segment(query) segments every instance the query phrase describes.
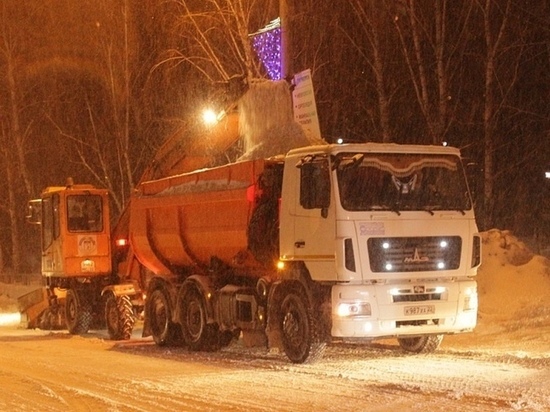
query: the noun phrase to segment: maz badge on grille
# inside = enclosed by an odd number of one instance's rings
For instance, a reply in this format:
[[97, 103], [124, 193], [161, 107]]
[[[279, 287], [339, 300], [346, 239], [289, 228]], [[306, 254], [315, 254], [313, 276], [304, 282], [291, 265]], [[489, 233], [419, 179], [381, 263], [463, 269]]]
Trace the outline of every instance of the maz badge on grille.
[[412, 256], [405, 257], [403, 261], [405, 263], [416, 263], [427, 262], [430, 260], [428, 256], [420, 256], [419, 250], [415, 246], [414, 252]]

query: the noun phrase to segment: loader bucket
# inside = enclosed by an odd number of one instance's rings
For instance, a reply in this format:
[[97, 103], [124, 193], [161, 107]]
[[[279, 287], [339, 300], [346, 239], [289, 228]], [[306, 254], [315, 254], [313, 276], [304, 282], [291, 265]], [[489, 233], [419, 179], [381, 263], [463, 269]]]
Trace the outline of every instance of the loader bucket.
[[18, 298], [18, 304], [21, 315], [21, 326], [27, 328], [33, 328], [38, 327], [38, 323], [40, 319], [41, 314], [49, 307], [48, 292], [46, 288], [40, 288], [23, 295]]

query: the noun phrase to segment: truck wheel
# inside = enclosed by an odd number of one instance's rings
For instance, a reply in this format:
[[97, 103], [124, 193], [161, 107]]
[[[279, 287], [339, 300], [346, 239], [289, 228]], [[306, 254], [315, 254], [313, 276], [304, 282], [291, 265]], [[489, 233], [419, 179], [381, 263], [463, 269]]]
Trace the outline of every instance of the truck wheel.
[[322, 357], [327, 343], [319, 341], [317, 327], [307, 303], [296, 291], [292, 291], [286, 294], [282, 301], [280, 315], [280, 325], [283, 348], [285, 353], [291, 362], [296, 363], [310, 363], [314, 362]]
[[117, 296], [113, 293], [108, 293], [105, 303], [105, 319], [108, 332], [111, 340], [126, 340], [130, 339], [135, 322], [135, 319], [133, 311], [133, 306], [130, 299], [127, 295]]
[[177, 325], [172, 322], [171, 310], [169, 300], [163, 291], [158, 289], [153, 291], [148, 299], [147, 314], [149, 321], [152, 335], [155, 342], [158, 346], [174, 345], [181, 342], [181, 332]]
[[86, 291], [77, 292], [76, 290], [70, 289], [66, 293], [65, 314], [67, 328], [71, 334], [85, 334], [89, 329], [93, 318], [92, 313], [92, 306], [90, 301], [86, 295]]
[[398, 338], [398, 342], [401, 348], [407, 352], [420, 353], [431, 353], [435, 351], [439, 346], [443, 339], [443, 335], [428, 335], [430, 336], [425, 336], [406, 338]]
[[195, 287], [191, 287], [186, 290], [180, 302], [180, 320], [183, 339], [188, 347], [192, 350], [217, 351], [220, 347], [220, 342], [219, 333], [216, 325], [207, 323], [207, 319], [206, 304], [200, 292]]

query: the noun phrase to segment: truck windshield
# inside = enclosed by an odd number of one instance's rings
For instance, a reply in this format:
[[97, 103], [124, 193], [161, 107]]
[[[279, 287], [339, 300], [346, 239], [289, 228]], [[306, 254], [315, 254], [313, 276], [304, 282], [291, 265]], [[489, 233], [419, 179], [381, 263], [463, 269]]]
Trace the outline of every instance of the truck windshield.
[[341, 202], [343, 208], [349, 211], [363, 211], [388, 210], [399, 214], [403, 211], [422, 210], [431, 214], [437, 210], [453, 210], [463, 212], [471, 208], [471, 203], [461, 162], [458, 156], [437, 154], [432, 155], [424, 154], [341, 153], [333, 161], [336, 168]]
[[84, 194], [78, 195], [71, 195], [67, 197], [68, 226], [69, 232], [98, 232], [103, 230], [102, 209], [102, 199], [100, 195]]

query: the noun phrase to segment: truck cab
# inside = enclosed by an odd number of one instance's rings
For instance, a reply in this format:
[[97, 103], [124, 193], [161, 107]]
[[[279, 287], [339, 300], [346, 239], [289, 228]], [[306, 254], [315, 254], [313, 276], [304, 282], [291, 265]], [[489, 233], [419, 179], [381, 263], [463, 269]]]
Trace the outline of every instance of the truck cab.
[[401, 346], [411, 351], [422, 351], [438, 345], [443, 334], [470, 331], [475, 327], [477, 316], [477, 291], [475, 278], [480, 262], [480, 239], [458, 149], [433, 146], [416, 146], [389, 144], [364, 144], [360, 145], [329, 145], [291, 151], [286, 157], [280, 220], [282, 229], [280, 239], [281, 259], [286, 262], [303, 262], [312, 280], [331, 287], [331, 310], [329, 322], [332, 336], [348, 340], [397, 337]]
[[47, 278], [68, 279], [85, 275], [92, 276], [111, 274], [110, 238], [108, 192], [103, 189], [97, 189], [90, 185], [75, 185], [70, 183], [64, 187], [49, 187], [42, 192], [41, 198], [30, 202], [28, 220], [32, 223], [37, 223], [41, 225], [42, 275]]

